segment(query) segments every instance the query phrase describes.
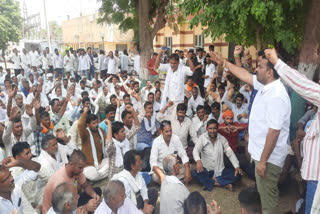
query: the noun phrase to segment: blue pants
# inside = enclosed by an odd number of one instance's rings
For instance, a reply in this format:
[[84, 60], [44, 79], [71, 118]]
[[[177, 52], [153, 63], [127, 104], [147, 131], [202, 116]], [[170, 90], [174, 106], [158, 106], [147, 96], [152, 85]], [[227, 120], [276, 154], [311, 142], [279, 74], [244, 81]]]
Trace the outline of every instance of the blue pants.
[[81, 77], [82, 75], [86, 75], [89, 80], [88, 70], [81, 70], [80, 73]]
[[313, 201], [317, 187], [318, 183], [318, 181], [307, 181], [307, 186], [306, 197], [306, 201], [305, 214], [310, 214], [313, 202]]
[[152, 147], [153, 142], [153, 138], [150, 142], [137, 142], [137, 150], [140, 151], [141, 151], [148, 147]]
[[149, 172], [140, 172], [145, 181], [146, 186], [147, 185], [151, 182], [152, 176]]
[[[192, 170], [192, 177], [200, 183], [200, 184], [204, 186], [206, 190], [211, 191], [212, 191], [215, 182], [213, 179], [214, 175], [214, 171], [208, 171], [208, 170], [204, 168], [203, 172], [197, 173], [196, 169], [194, 170]], [[218, 182], [221, 186], [226, 186], [226, 185], [234, 183], [240, 180], [241, 176], [239, 174], [236, 176], [234, 176], [235, 172], [235, 169], [225, 168], [220, 176], [216, 177], [216, 178]]]
[[90, 74], [88, 78], [89, 78], [90, 81], [93, 77], [94, 79], [95, 69], [94, 71], [94, 67], [92, 64], [90, 67]]
[[64, 69], [62, 68], [56, 68], [56, 70], [58, 74], [62, 74], [63, 78], [65, 76]]

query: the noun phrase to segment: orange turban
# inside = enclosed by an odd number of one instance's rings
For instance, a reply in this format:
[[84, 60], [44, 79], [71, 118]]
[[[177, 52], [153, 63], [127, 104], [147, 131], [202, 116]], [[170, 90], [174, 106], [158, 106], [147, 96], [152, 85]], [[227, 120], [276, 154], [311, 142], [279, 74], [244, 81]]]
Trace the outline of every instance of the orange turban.
[[233, 118], [234, 117], [234, 113], [230, 110], [229, 109], [225, 111], [222, 116], [222, 119], [225, 119], [225, 117], [232, 117]]

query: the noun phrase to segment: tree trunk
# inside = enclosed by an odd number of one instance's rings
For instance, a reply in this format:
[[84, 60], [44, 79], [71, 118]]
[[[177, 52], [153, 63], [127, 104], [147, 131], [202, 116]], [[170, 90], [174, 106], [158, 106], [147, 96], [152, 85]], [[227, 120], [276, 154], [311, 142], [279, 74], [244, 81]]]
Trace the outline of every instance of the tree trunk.
[[320, 0], [312, 0], [309, 11], [307, 15], [302, 43], [299, 60], [299, 64], [298, 71], [305, 75], [310, 79], [312, 79], [316, 69], [320, 63], [319, 51], [320, 33], [320, 15], [319, 11], [320, 5]]
[[148, 78], [148, 74], [147, 63], [150, 58], [152, 52], [153, 42], [153, 38], [151, 38], [151, 33], [149, 23], [149, 0], [139, 0], [139, 5], [138, 3], [139, 9], [139, 36], [140, 56], [140, 76], [142, 80], [147, 80]]
[[256, 37], [257, 51], [258, 53], [261, 49], [261, 43], [260, 34], [260, 30], [257, 26], [256, 31]]
[[4, 66], [5, 66], [4, 70], [8, 69], [7, 68], [6, 60], [5, 55], [5, 50], [7, 49], [2, 49], [2, 57], [4, 61]]

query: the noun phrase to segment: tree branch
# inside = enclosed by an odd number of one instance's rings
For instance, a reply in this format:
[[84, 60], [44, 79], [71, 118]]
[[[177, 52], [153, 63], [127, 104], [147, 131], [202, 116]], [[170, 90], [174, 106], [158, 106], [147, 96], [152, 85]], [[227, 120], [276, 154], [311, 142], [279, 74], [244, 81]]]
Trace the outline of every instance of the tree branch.
[[166, 22], [165, 15], [165, 9], [169, 2], [169, 0], [161, 0], [160, 5], [158, 9], [155, 23], [153, 29], [151, 33], [152, 38], [154, 38], [157, 32], [164, 27], [165, 27]]

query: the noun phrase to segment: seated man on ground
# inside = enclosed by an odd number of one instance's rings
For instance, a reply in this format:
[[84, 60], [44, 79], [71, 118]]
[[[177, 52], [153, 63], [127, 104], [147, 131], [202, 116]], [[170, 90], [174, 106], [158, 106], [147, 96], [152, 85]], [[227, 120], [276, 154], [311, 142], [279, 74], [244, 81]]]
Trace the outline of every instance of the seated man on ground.
[[[96, 208], [95, 214], [109, 214], [113, 213], [120, 214], [127, 214], [129, 213], [140, 214], [144, 213], [138, 210], [137, 208], [130, 199], [126, 197], [125, 189], [124, 185], [121, 181], [117, 180], [111, 180], [107, 185], [104, 190], [103, 193], [104, 198], [97, 209]], [[151, 214], [151, 211], [150, 213], [146, 212], [145, 213], [146, 214]]]
[[234, 117], [234, 113], [230, 110], [229, 109], [224, 112], [222, 117], [224, 121], [224, 123], [220, 124], [219, 127], [219, 133], [223, 136], [228, 140], [229, 145], [233, 151], [234, 152], [238, 151], [237, 150], [238, 139], [240, 132], [248, 128], [248, 124], [240, 124], [237, 122], [233, 122]]
[[[10, 213], [16, 209], [19, 213], [24, 213], [25, 209], [24, 205], [26, 201], [23, 193], [21, 189], [23, 185], [29, 181], [35, 180], [37, 176], [37, 173], [40, 169], [40, 164], [31, 160], [17, 160], [11, 156], [9, 156], [2, 161], [0, 167], [0, 198], [1, 196], [0, 205], [0, 213]], [[19, 177], [13, 178], [13, 177], [8, 169], [12, 167], [21, 167], [25, 169]]]
[[39, 157], [38, 157], [34, 160], [41, 164], [41, 168], [39, 172], [39, 175], [37, 184], [37, 188], [42, 197], [44, 189], [49, 179], [55, 172], [66, 164], [68, 163], [68, 156], [72, 154], [73, 150], [73, 148], [68, 148], [69, 142], [67, 145], [63, 145], [59, 143], [57, 143], [57, 138], [52, 135], [47, 135], [43, 140], [41, 145], [42, 149]]
[[172, 134], [171, 122], [165, 120], [161, 122], [160, 128], [162, 132], [160, 136], [156, 138], [152, 147], [150, 157], [150, 164], [152, 172], [152, 180], [157, 183], [161, 184], [164, 180], [166, 176], [165, 175], [163, 165], [163, 159], [168, 155], [173, 154], [177, 154], [181, 158], [183, 166], [181, 166], [181, 171], [178, 172], [177, 176], [182, 179], [184, 177], [185, 182], [188, 183], [191, 179], [191, 175], [190, 168], [189, 159], [180, 141], [178, 136]]
[[[193, 155], [197, 164], [197, 169], [192, 171], [192, 177], [197, 180], [200, 184], [204, 186], [206, 190], [211, 191], [214, 186], [222, 186], [232, 190], [232, 184], [240, 180], [240, 175], [243, 175], [242, 171], [239, 167], [239, 161], [230, 147], [227, 141], [222, 135], [218, 134], [218, 128], [219, 126], [216, 120], [210, 120], [207, 124], [207, 132], [200, 136], [200, 143], [196, 144], [196, 145], [193, 151]], [[228, 157], [232, 164], [234, 169], [229, 168], [225, 168], [224, 158], [224, 154]]]
[[83, 112], [78, 122], [78, 129], [80, 136], [82, 144], [82, 151], [85, 155], [87, 163], [87, 165], [84, 169], [83, 173], [87, 179], [94, 181], [98, 181], [107, 177], [109, 172], [108, 167], [108, 161], [105, 148], [106, 144], [105, 139], [106, 139], [104, 131], [98, 126], [98, 120], [97, 116], [92, 114], [88, 114], [89, 108], [85, 107]]
[[50, 178], [45, 188], [43, 196], [42, 213], [46, 213], [50, 209], [52, 205], [51, 200], [52, 202], [52, 194], [56, 186], [64, 182], [72, 184], [80, 190], [84, 191], [80, 193], [80, 197], [78, 200], [78, 207], [85, 206], [85, 209], [89, 212], [93, 212], [98, 206], [100, 202], [101, 190], [100, 188], [94, 188], [86, 182], [86, 178], [83, 173], [83, 170], [86, 165], [87, 160], [83, 152], [79, 150], [74, 150], [69, 159], [68, 163], [53, 174]]
[[113, 122], [112, 124], [110, 120], [107, 120], [108, 132], [107, 131], [106, 146], [106, 150], [109, 166], [109, 171], [108, 175], [110, 179], [113, 175], [123, 170], [123, 157], [126, 152], [130, 150], [130, 143], [126, 137], [126, 133], [124, 128], [124, 124], [118, 121]]
[[[157, 114], [157, 120], [160, 122], [164, 120], [168, 120], [171, 122], [172, 126], [172, 133], [178, 136], [182, 144], [183, 148], [188, 148], [188, 139], [188, 135], [190, 135], [192, 140], [194, 144], [197, 144], [198, 140], [194, 125], [191, 120], [191, 119], [186, 116], [187, 108], [186, 104], [181, 103], [177, 104], [176, 112], [177, 113], [169, 115], [168, 113], [166, 117], [165, 115], [165, 111], [173, 105], [173, 104], [174, 103], [169, 101], [165, 107]], [[193, 147], [189, 147], [191, 150], [192, 148]], [[190, 155], [189, 158], [191, 158]]]
[[183, 214], [183, 206], [185, 199], [189, 196], [189, 191], [181, 181], [177, 177], [179, 173], [179, 163], [175, 155], [169, 154], [163, 158], [163, 168], [165, 172], [166, 176], [161, 185], [160, 196], [160, 214]]
[[72, 184], [64, 182], [64, 183], [59, 184], [54, 190], [52, 194], [52, 206], [48, 212], [46, 213], [49, 214], [57, 214], [61, 213], [66, 214], [72, 214], [76, 212], [78, 214], [83, 214], [87, 213], [87, 212], [84, 206], [79, 207], [77, 208], [79, 196], [77, 188]]
[[124, 170], [113, 176], [111, 180], [120, 180], [124, 184], [126, 192], [126, 196], [136, 205], [138, 209], [142, 210], [144, 212], [152, 212], [152, 211], [156, 205], [157, 200], [158, 196], [158, 191], [156, 188], [152, 188], [148, 189], [145, 183], [143, 174], [140, 171], [142, 167], [142, 160], [140, 155], [137, 150], [129, 150], [124, 156]]
[[138, 133], [137, 134], [137, 150], [140, 151], [144, 150], [145, 148], [152, 147], [155, 135], [156, 137], [157, 135], [157, 130], [159, 127], [159, 122], [156, 120], [156, 116], [153, 111], [153, 105], [151, 102], [147, 101], [144, 105], [144, 109], [145, 113], [143, 120], [141, 122], [141, 127]]

